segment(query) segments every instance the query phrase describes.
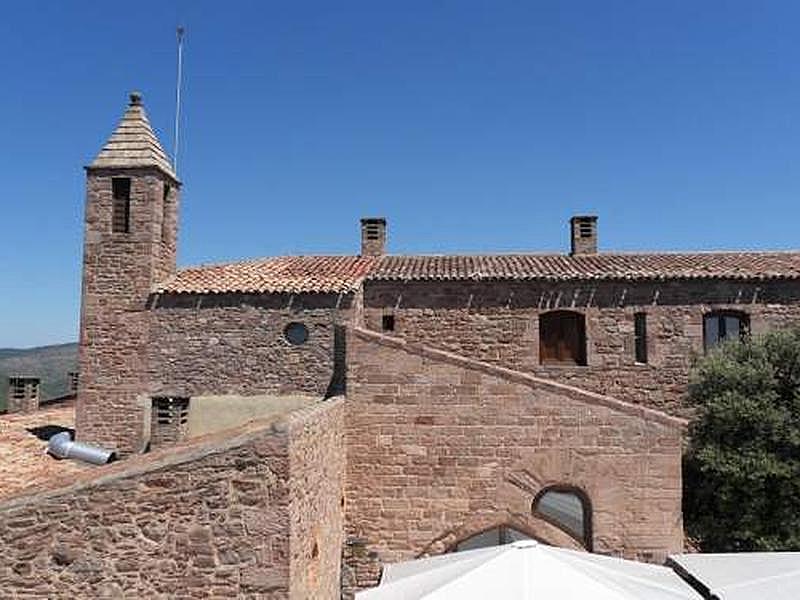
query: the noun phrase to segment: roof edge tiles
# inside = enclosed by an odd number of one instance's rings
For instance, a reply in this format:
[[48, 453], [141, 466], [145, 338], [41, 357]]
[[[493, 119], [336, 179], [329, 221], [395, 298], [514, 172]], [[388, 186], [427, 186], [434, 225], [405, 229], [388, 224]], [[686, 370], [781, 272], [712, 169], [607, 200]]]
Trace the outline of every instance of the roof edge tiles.
[[141, 94], [137, 92], [131, 92], [128, 106], [115, 130], [87, 169], [124, 168], [158, 168], [176, 182], [179, 182], [170, 160], [160, 143], [147, 117], [142, 101]]

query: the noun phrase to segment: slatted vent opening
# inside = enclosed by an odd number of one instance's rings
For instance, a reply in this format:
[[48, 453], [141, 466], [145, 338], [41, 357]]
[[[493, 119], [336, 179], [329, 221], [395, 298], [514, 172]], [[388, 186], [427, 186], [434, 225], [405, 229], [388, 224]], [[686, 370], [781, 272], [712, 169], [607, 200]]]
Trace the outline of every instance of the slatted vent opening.
[[188, 421], [188, 416], [189, 398], [184, 398], [163, 397], [154, 399], [154, 408], [156, 412], [156, 420], [159, 425], [185, 425]]
[[591, 221], [582, 221], [578, 223], [579, 233], [580, 238], [591, 238], [593, 235], [593, 225]]
[[365, 228], [365, 234], [367, 240], [380, 240], [381, 229], [379, 224], [367, 224]]
[[39, 380], [35, 378], [19, 377], [11, 377], [9, 380], [9, 385], [12, 399], [33, 399], [38, 398], [39, 390]]
[[71, 393], [77, 393], [78, 389], [79, 379], [79, 373], [76, 371], [72, 371], [68, 373], [69, 381], [70, 389], [69, 387]]
[[24, 380], [18, 379], [12, 379], [11, 383], [12, 387], [12, 397], [15, 399], [23, 399], [25, 396], [25, 384]]
[[179, 441], [185, 438], [188, 428], [189, 409], [190, 399], [185, 397], [154, 397], [152, 401], [151, 445], [155, 446]]
[[130, 230], [130, 196], [131, 182], [130, 178], [112, 178], [112, 231], [116, 233], [128, 233]]

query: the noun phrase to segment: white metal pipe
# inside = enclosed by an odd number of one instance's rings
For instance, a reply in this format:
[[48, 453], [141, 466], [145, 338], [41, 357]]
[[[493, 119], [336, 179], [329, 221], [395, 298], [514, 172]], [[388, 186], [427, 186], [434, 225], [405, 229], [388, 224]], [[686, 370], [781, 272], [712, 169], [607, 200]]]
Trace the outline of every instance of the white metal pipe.
[[112, 460], [115, 456], [114, 452], [98, 447], [72, 441], [70, 433], [66, 431], [50, 436], [47, 449], [48, 453], [58, 458], [71, 458], [95, 464], [105, 464]]

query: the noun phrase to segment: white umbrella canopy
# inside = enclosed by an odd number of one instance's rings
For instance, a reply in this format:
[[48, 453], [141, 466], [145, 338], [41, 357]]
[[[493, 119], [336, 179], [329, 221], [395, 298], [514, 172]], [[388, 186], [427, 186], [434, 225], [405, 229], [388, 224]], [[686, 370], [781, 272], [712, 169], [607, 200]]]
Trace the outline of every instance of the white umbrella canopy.
[[722, 600], [797, 600], [800, 596], [800, 552], [761, 552], [756, 553], [700, 554], [686, 554], [670, 556], [670, 561], [682, 570], [693, 577], [709, 590], [709, 595]]
[[698, 600], [702, 597], [669, 568], [547, 546], [527, 540], [501, 546], [461, 552], [386, 566], [380, 586], [356, 594], [356, 600], [483, 600], [488, 599], [519, 600]]

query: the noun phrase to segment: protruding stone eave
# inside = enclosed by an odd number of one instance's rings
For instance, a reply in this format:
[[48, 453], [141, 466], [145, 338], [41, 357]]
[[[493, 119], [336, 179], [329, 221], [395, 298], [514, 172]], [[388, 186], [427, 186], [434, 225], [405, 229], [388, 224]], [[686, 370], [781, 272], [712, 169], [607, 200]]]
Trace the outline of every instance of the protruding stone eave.
[[111, 172], [120, 173], [141, 171], [144, 170], [156, 171], [168, 177], [172, 183], [179, 187], [182, 186], [182, 181], [174, 174], [157, 165], [151, 164], [132, 165], [120, 166], [110, 166], [90, 164], [83, 167], [86, 172]]

